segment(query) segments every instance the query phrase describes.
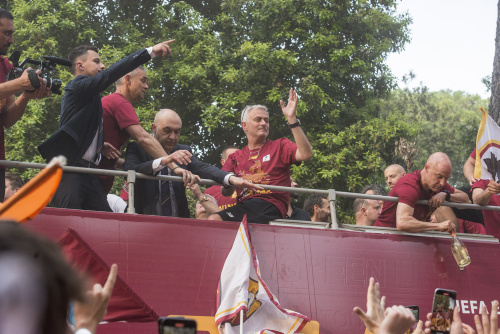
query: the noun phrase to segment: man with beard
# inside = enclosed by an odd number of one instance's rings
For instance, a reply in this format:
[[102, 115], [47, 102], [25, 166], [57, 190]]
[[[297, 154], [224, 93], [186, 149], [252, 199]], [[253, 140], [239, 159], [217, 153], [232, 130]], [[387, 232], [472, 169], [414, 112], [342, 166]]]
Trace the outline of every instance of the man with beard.
[[[2, 56], [6, 55], [10, 46], [13, 42], [14, 25], [12, 13], [0, 8], [0, 104], [0, 160], [5, 160], [4, 131], [4, 127], [8, 128], [15, 124], [23, 115], [28, 102], [30, 99], [46, 97], [50, 95], [49, 89], [46, 88], [45, 80], [37, 76], [41, 86], [35, 90], [29, 78], [27, 69], [19, 78], [6, 82], [6, 78], [13, 66], [8, 59]], [[0, 201], [3, 201], [5, 189], [4, 176], [5, 178], [5, 168], [0, 165]], [[24, 90], [24, 92], [16, 99], [14, 94]], [[39, 75], [40, 71], [35, 72]]]
[[330, 218], [331, 214], [329, 202], [326, 195], [311, 194], [305, 201], [304, 204], [304, 209], [309, 215], [311, 221], [318, 222], [330, 222]]

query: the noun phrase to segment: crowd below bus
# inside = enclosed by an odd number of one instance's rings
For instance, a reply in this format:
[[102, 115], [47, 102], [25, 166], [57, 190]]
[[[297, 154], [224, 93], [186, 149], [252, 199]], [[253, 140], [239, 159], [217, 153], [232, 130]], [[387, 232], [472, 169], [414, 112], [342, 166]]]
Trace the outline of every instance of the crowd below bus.
[[[4, 221], [0, 226], [0, 268], [3, 274], [0, 283], [0, 334], [65, 334], [69, 333], [82, 334], [96, 334], [99, 323], [104, 319], [117, 277], [118, 267], [114, 263], [110, 268], [108, 278], [103, 285], [96, 283], [89, 289], [88, 278], [73, 267], [55, 243], [25, 228], [16, 222]], [[440, 309], [427, 314], [425, 322], [417, 320], [410, 309], [399, 305], [385, 308], [385, 297], [381, 295], [379, 283], [370, 277], [368, 284], [366, 304], [366, 311], [357, 306], [352, 310], [362, 320], [367, 331], [374, 334], [406, 334], [418, 322], [413, 334], [431, 333], [431, 329], [435, 330], [440, 318], [451, 320], [451, 316]], [[498, 301], [492, 301], [490, 316], [485, 305], [480, 308], [481, 315], [474, 315], [476, 331], [480, 334], [499, 334], [498, 325]], [[459, 307], [455, 305], [448, 313], [453, 312], [453, 320], [445, 323], [450, 334], [475, 334], [474, 328], [461, 322]], [[68, 310], [73, 310], [74, 321], [69, 322]]]

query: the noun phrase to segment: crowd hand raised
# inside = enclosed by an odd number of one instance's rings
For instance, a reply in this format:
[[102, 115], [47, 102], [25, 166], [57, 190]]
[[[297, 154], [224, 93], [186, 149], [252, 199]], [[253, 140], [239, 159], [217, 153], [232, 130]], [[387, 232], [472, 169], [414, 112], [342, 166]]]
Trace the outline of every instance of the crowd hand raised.
[[117, 159], [121, 156], [121, 152], [109, 143], [108, 142], [104, 142], [103, 145], [101, 152], [102, 155], [108, 159], [112, 160]]
[[245, 188], [257, 190], [264, 190], [262, 187], [257, 184], [250, 182], [243, 178], [234, 176], [232, 176], [229, 178], [229, 182], [234, 186], [238, 188]]
[[385, 295], [380, 299], [380, 288], [379, 283], [375, 283], [374, 277], [371, 277], [369, 283], [367, 294], [367, 309], [366, 313], [359, 307], [355, 307], [353, 310], [364, 323], [367, 329], [371, 332], [375, 334], [379, 334], [380, 325], [384, 319]]
[[162, 55], [162, 57], [165, 57], [167, 54], [172, 55], [171, 48], [170, 50], [169, 44], [175, 41], [175, 39], [173, 39], [158, 44], [154, 46], [153, 47], [152, 51], [154, 52], [156, 56]]
[[[178, 150], [162, 158], [162, 165], [164, 166], [170, 163], [175, 162], [179, 164], [180, 165], [187, 165], [192, 162], [191, 161], [190, 157], [193, 155], [187, 150]], [[182, 174], [178, 174], [179, 176]]]
[[[488, 317], [487, 308], [484, 304], [482, 307], [481, 312], [481, 320], [478, 314], [474, 316], [477, 334], [499, 334], [500, 332], [498, 328], [498, 310], [499, 304], [497, 300], [492, 302], [492, 308], [490, 313], [490, 317]], [[482, 319], [482, 324], [481, 322]]]
[[289, 121], [291, 120], [294, 124], [296, 120], [296, 112], [298, 101], [298, 96], [295, 90], [291, 89], [290, 88], [288, 102], [286, 106], [282, 100], [280, 100], [280, 104], [284, 115]]
[[93, 286], [92, 290], [88, 291], [86, 295], [86, 300], [83, 302], [75, 302], [74, 313], [76, 325], [75, 329], [85, 328], [95, 334], [97, 329], [97, 325], [102, 321], [106, 313], [108, 304], [117, 278], [117, 265], [113, 264], [110, 269], [110, 272], [104, 287], [97, 283]]
[[186, 188], [189, 188], [192, 192], [195, 199], [200, 200], [202, 197], [203, 199], [203, 193], [202, 193], [200, 188], [198, 184], [196, 183], [194, 183], [194, 184], [186, 186]]
[[385, 313], [385, 317], [380, 325], [379, 334], [399, 334], [404, 333], [409, 330], [411, 326], [415, 323], [415, 318], [411, 310], [402, 306], [396, 306], [396, 305], [386, 309]]
[[423, 321], [419, 320], [417, 324], [417, 327], [415, 329], [412, 334], [424, 334], [423, 325]]
[[[471, 330], [470, 326], [462, 324], [461, 318], [460, 317], [459, 308], [460, 307], [456, 306], [455, 307], [453, 315], [453, 321], [450, 330], [450, 334], [469, 334], [474, 333], [474, 331], [470, 332], [466, 327], [470, 328]], [[428, 334], [431, 333], [431, 323], [432, 313], [428, 313], [427, 316], [427, 320], [425, 323], [425, 328], [424, 333]]]

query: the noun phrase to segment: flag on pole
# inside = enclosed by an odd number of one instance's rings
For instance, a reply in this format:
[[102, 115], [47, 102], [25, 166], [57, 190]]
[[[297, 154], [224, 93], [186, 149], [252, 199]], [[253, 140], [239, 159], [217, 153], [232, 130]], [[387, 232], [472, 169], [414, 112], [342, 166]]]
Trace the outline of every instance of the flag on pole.
[[474, 172], [474, 178], [479, 179], [488, 179], [498, 182], [500, 178], [500, 128], [497, 123], [493, 120], [483, 108], [481, 107], [482, 115], [476, 142], [476, 156]]
[[[278, 333], [289, 334], [299, 332], [307, 323], [310, 319], [302, 314], [282, 308], [277, 299], [271, 292], [261, 277], [258, 258], [253, 247], [247, 225], [245, 216], [240, 226], [231, 250], [222, 269], [218, 291], [218, 299], [219, 305], [215, 319], [221, 334], [240, 334], [240, 322], [243, 327], [243, 333]], [[242, 311], [243, 319], [240, 319], [240, 311]]]

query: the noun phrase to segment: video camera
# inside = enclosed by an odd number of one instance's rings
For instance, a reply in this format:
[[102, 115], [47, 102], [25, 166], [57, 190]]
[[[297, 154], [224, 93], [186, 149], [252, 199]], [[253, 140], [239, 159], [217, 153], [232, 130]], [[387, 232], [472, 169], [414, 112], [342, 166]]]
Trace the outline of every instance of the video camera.
[[[56, 65], [68, 66], [69, 68], [72, 64], [71, 61], [53, 56], [43, 56], [43, 60], [34, 60], [26, 57], [20, 64], [18, 63], [21, 55], [21, 51], [14, 51], [9, 58], [14, 67], [10, 71], [7, 77], [7, 80], [12, 80], [20, 77], [24, 71], [24, 66], [27, 64], [37, 65], [42, 72], [41, 77], [46, 80], [47, 87], [55, 94], [60, 95], [62, 82], [60, 79], [52, 79], [50, 76], [51, 72], [56, 68]], [[38, 89], [41, 85], [35, 70], [32, 69], [28, 69], [28, 76], [33, 88]]]

